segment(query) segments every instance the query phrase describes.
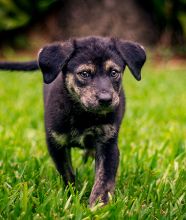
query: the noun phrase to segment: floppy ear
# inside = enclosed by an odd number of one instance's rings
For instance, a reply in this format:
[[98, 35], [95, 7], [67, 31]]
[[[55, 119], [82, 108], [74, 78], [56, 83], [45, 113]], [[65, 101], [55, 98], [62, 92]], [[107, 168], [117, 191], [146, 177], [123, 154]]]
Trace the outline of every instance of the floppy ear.
[[40, 67], [43, 74], [43, 78], [44, 82], [48, 84], [52, 82], [62, 70], [62, 69], [64, 66], [68, 61], [73, 51], [73, 46], [72, 42], [66, 42], [62, 44], [58, 43], [48, 45], [41, 49], [38, 56], [38, 61], [39, 67]]
[[116, 40], [115, 43], [116, 48], [125, 62], [129, 68], [134, 77], [138, 80], [141, 80], [141, 69], [146, 59], [146, 54], [144, 48], [140, 45], [136, 43], [128, 41], [120, 40]]

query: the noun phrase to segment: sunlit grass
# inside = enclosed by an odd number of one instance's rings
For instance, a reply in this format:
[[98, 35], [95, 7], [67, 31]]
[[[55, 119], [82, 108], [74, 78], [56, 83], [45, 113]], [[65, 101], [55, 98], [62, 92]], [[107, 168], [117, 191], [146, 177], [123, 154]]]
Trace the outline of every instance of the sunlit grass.
[[90, 159], [85, 166], [81, 160], [82, 151], [78, 150], [73, 150], [73, 159], [77, 177], [77, 191], [71, 188], [64, 190], [62, 182], [48, 154], [45, 142], [43, 119], [42, 78], [40, 73], [18, 73], [0, 72], [0, 219], [125, 219], [186, 219], [186, 213], [186, 67], [160, 66], [147, 63], [143, 71], [142, 81], [137, 83], [127, 70], [124, 77], [127, 105], [127, 109], [120, 133], [119, 141], [120, 153], [120, 161], [115, 194], [108, 205], [102, 208], [96, 207], [90, 211], [88, 204], [88, 199], [93, 182], [94, 171], [94, 162]]

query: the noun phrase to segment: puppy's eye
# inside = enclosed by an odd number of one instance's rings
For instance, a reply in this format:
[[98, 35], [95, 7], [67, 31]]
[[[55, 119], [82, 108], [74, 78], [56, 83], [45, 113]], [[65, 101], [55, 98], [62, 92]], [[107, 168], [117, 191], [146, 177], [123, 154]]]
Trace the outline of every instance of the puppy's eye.
[[83, 78], [85, 79], [90, 77], [91, 75], [92, 74], [88, 71], [82, 71], [77, 74], [79, 75]]
[[118, 78], [120, 76], [120, 72], [118, 70], [114, 69], [113, 68], [110, 72], [110, 76], [113, 78]]

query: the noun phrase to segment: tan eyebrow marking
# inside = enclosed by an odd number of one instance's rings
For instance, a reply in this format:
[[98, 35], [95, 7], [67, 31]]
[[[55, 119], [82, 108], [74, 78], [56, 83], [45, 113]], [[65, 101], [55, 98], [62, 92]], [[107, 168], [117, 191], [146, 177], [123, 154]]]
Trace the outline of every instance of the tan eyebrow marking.
[[121, 70], [121, 69], [116, 63], [111, 60], [106, 60], [108, 61], [105, 61], [104, 65], [104, 69], [107, 71], [112, 68], [114, 68], [120, 72]]
[[88, 71], [95, 72], [96, 68], [96, 66], [92, 64], [83, 64], [79, 65], [76, 69], [76, 71], [77, 73], [83, 71]]

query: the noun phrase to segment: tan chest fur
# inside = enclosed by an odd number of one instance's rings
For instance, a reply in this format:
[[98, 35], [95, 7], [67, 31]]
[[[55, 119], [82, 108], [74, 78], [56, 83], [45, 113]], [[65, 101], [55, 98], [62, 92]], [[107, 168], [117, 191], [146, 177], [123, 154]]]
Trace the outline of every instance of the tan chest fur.
[[89, 136], [95, 138], [95, 143], [104, 143], [115, 136], [117, 132], [114, 126], [115, 125], [108, 124], [104, 124], [106, 125], [98, 126], [93, 126], [89, 128], [85, 129], [83, 133], [79, 133], [78, 130], [75, 129], [71, 130], [71, 132], [67, 134], [61, 134], [54, 131], [52, 132], [52, 136], [57, 144], [61, 147], [70, 145], [75, 144], [77, 144], [84, 148], [88, 146], [85, 146], [85, 138], [87, 138]]

